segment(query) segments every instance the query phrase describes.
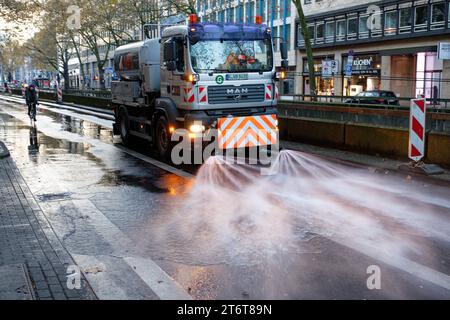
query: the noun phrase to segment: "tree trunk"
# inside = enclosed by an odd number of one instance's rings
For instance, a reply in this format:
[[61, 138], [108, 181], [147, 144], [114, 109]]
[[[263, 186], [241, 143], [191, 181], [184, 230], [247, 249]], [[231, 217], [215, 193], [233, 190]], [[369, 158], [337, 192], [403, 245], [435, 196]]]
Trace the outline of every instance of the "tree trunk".
[[105, 82], [105, 76], [104, 74], [105, 72], [102, 65], [101, 67], [99, 64], [98, 69], [99, 74], [100, 88], [101, 90], [105, 90], [106, 89]]
[[310, 93], [315, 99], [316, 93], [317, 95], [316, 86], [315, 71], [313, 54], [311, 40], [309, 33], [305, 16], [302, 7], [301, 0], [293, 0], [298, 12], [302, 35], [305, 43], [305, 49], [307, 57], [308, 71], [309, 75]]
[[63, 64], [63, 70], [64, 86], [64, 90], [67, 91], [69, 90], [70, 81], [69, 72], [68, 62], [66, 60]]

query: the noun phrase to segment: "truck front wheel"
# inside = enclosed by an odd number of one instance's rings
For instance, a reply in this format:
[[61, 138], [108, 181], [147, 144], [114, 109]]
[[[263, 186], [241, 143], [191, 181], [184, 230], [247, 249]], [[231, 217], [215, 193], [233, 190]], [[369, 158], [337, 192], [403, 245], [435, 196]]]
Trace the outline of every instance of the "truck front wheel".
[[169, 160], [171, 155], [172, 147], [171, 136], [169, 132], [169, 127], [167, 119], [163, 116], [161, 116], [158, 120], [156, 128], [156, 146], [160, 157], [165, 160]]

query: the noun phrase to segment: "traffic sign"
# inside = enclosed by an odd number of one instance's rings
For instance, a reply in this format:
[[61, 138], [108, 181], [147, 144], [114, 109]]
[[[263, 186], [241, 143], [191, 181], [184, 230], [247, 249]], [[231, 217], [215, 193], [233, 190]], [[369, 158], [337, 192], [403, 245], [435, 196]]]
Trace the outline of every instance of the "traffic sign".
[[350, 50], [347, 59], [347, 63], [345, 71], [345, 76], [347, 77], [351, 77], [353, 72], [354, 55], [354, 51], [352, 50]]
[[409, 140], [409, 150], [408, 154], [409, 158], [417, 162], [421, 160], [424, 156], [425, 148], [425, 140], [426, 118], [426, 99], [412, 99], [410, 109], [410, 117]]

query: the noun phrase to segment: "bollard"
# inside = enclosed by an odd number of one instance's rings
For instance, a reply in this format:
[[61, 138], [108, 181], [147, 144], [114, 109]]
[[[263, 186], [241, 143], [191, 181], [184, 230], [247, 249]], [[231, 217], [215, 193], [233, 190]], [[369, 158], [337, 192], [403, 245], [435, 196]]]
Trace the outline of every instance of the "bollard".
[[58, 84], [56, 86], [56, 91], [57, 101], [58, 103], [62, 103], [63, 99], [62, 90]]

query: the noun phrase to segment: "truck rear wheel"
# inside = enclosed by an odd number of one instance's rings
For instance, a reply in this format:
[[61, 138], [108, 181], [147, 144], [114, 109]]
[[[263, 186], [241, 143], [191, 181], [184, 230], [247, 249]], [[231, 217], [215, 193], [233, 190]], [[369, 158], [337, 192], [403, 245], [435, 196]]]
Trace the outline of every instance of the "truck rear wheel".
[[169, 132], [169, 127], [167, 119], [162, 115], [158, 120], [156, 128], [156, 146], [158, 153], [161, 158], [165, 160], [169, 160], [171, 155], [173, 145], [171, 140], [171, 136]]
[[130, 126], [127, 112], [123, 110], [121, 110], [119, 114], [119, 129], [121, 138], [124, 145], [129, 146], [131, 142]]

